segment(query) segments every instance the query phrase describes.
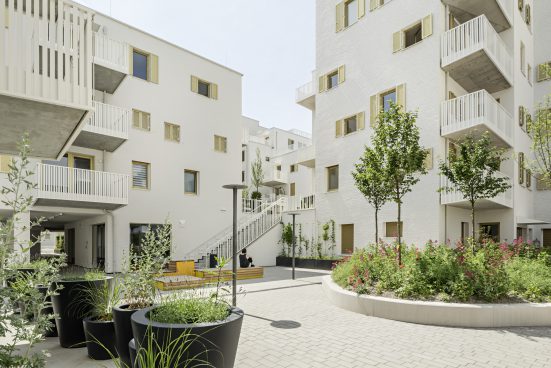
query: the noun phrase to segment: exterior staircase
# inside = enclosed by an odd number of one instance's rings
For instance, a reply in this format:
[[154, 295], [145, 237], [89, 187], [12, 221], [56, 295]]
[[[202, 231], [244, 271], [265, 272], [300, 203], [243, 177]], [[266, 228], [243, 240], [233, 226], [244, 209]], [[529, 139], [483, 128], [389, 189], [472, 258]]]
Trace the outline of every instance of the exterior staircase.
[[[283, 211], [287, 208], [287, 198], [282, 197], [271, 203], [263, 203], [238, 221], [237, 228], [237, 253], [241, 252], [241, 250], [246, 248], [273, 228], [282, 222]], [[216, 256], [228, 259], [232, 259], [233, 231], [233, 226], [230, 226], [211, 238], [187, 254], [185, 258], [186, 259], [195, 261], [195, 269], [209, 268], [215, 265], [211, 261], [211, 257]]]

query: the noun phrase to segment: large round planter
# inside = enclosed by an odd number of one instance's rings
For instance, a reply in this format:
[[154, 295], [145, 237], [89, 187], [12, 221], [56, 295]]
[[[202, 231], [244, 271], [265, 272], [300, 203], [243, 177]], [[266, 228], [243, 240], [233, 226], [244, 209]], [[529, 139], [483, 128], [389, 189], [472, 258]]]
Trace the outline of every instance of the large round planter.
[[130, 360], [130, 365], [126, 366], [129, 368], [136, 368], [136, 348], [135, 341], [133, 338], [128, 344], [127, 350], [128, 348], [129, 352]]
[[128, 305], [121, 305], [112, 309], [113, 319], [115, 331], [116, 343], [116, 348], [119, 356], [122, 363], [129, 367], [132, 367], [131, 362], [129, 348], [129, 343], [133, 338], [131, 319], [131, 316], [138, 310], [128, 309]]
[[342, 288], [333, 281], [330, 275], [322, 277], [322, 285], [326, 295], [333, 304], [341, 308], [370, 316], [412, 323], [442, 326], [480, 328], [495, 328], [529, 326], [551, 326], [551, 303], [483, 304], [453, 303], [397, 299], [368, 295], [361, 295]]
[[85, 288], [96, 287], [101, 287], [105, 279], [89, 281], [84, 280], [64, 281], [60, 281], [53, 285], [53, 288], [57, 287], [57, 293], [52, 296], [52, 303], [54, 312], [56, 316], [56, 324], [60, 345], [65, 348], [80, 348], [85, 346], [86, 339], [82, 322], [85, 317], [90, 315], [92, 310], [92, 306], [86, 302], [84, 295]]
[[[56, 324], [55, 319], [55, 317], [50, 320], [50, 321], [52, 325], [45, 333], [44, 337], [56, 337], [58, 336]], [[47, 296], [45, 301], [48, 305], [47, 307], [42, 309], [42, 315], [53, 315], [54, 313], [53, 308], [51, 302], [52, 304], [51, 296]], [[39, 286], [38, 289], [41, 293], [42, 295], [46, 295], [48, 288], [47, 286]]]
[[157, 307], [150, 307], [136, 312], [132, 316], [132, 326], [138, 357], [141, 353], [140, 348], [148, 348], [148, 337], [152, 334], [155, 338], [155, 343], [162, 347], [170, 346], [171, 342], [188, 333], [187, 340], [189, 344], [182, 357], [173, 367], [183, 367], [187, 363], [193, 365], [193, 360], [207, 362], [211, 366], [219, 368], [229, 368], [233, 367], [236, 355], [244, 313], [240, 308], [232, 308], [229, 315], [225, 320], [211, 323], [191, 324], [169, 324], [152, 321], [148, 317], [150, 311]]
[[115, 345], [115, 330], [113, 321], [101, 321], [90, 317], [83, 318], [83, 326], [85, 333], [88, 355], [91, 359], [98, 360], [105, 360], [112, 359], [117, 357], [117, 353]]

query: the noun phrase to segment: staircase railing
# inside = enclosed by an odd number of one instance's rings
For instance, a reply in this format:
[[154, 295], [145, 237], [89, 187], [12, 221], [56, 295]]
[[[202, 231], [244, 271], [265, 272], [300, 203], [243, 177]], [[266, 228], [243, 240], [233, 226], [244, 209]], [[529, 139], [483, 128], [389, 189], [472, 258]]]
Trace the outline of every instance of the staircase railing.
[[[237, 235], [237, 251], [239, 252], [270, 230], [272, 228], [281, 222], [283, 213], [287, 204], [287, 199], [284, 196], [276, 201], [264, 206], [260, 212], [246, 218], [238, 224]], [[214, 254], [229, 259], [233, 257], [232, 251], [233, 241], [233, 227], [231, 226], [222, 232], [213, 237], [192, 251], [187, 254], [185, 258], [197, 261], [203, 257], [207, 258], [209, 254]]]

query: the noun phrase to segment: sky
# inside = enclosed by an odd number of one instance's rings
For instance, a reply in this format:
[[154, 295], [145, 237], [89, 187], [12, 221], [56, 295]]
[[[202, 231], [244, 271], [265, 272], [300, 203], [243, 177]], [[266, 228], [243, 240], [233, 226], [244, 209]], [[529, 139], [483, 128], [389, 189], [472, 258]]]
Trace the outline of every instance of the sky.
[[243, 115], [259, 120], [263, 126], [311, 131], [311, 111], [295, 103], [295, 89], [311, 80], [311, 73], [315, 66], [315, 0], [107, 0], [75, 0], [84, 5], [143, 30], [238, 71], [243, 74]]

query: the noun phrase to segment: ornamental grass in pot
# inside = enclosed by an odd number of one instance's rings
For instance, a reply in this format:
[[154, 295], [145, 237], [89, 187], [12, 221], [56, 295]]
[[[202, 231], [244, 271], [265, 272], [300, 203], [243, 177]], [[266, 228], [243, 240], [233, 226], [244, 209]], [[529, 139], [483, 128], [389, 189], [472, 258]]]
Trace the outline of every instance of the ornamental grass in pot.
[[131, 366], [128, 344], [133, 338], [131, 319], [132, 314], [141, 309], [152, 306], [157, 296], [157, 290], [155, 286], [155, 279], [160, 276], [168, 261], [167, 255], [171, 247], [171, 226], [168, 222], [161, 226], [154, 229], [149, 227], [138, 247], [139, 251], [131, 246], [129, 254], [125, 262], [123, 276], [122, 300], [120, 305], [115, 305], [112, 310], [115, 331], [116, 349], [122, 363], [127, 366]]
[[241, 329], [244, 312], [240, 309], [228, 304], [221, 292], [226, 290], [221, 284], [222, 268], [227, 264], [227, 260], [217, 258], [218, 270], [218, 275], [214, 291], [208, 295], [209, 289], [204, 289], [200, 292], [183, 292], [169, 295], [162, 299], [160, 304], [138, 311], [132, 315], [132, 326], [138, 359], [143, 346], [152, 340], [154, 349], [158, 346], [172, 346], [183, 336], [187, 336], [187, 347], [174, 367], [184, 367], [187, 361], [191, 359], [216, 367], [233, 367]]

